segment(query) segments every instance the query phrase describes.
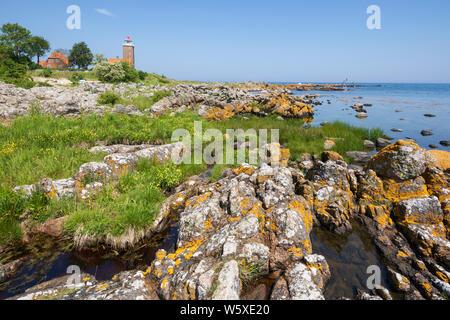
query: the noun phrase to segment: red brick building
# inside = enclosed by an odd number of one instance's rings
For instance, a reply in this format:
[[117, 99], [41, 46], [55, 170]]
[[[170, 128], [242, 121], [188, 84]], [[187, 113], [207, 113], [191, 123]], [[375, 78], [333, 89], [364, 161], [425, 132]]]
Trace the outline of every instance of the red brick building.
[[125, 41], [123, 45], [123, 57], [122, 59], [118, 58], [113, 58], [109, 59], [110, 64], [111, 63], [123, 61], [128, 62], [132, 68], [135, 68], [135, 50], [134, 43], [129, 36]]
[[65, 55], [58, 51], [54, 51], [47, 59], [47, 60], [39, 62], [40, 65], [44, 68], [58, 69], [62, 69], [69, 68], [71, 65], [68, 59]]

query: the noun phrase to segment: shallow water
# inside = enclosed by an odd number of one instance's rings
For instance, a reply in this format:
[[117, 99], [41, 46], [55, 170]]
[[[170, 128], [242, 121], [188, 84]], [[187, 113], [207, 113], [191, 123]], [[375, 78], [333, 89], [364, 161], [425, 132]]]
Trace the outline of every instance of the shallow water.
[[[154, 260], [156, 252], [160, 249], [168, 251], [174, 250], [177, 241], [178, 227], [175, 225], [150, 242], [144, 243], [134, 250], [121, 255], [116, 255], [100, 248], [96, 251], [79, 252], [66, 250], [50, 239], [39, 241], [46, 247], [23, 248], [30, 258], [14, 278], [0, 286], [0, 299], [6, 299], [24, 293], [27, 289], [44, 282], [66, 275], [67, 268], [72, 265], [78, 265], [82, 272], [90, 274], [100, 281], [110, 280], [116, 274], [126, 270], [145, 269]], [[382, 274], [381, 284], [389, 289], [386, 272], [374, 247], [371, 242], [359, 227], [355, 226], [354, 231], [344, 236], [340, 236], [322, 229], [315, 228], [311, 235], [311, 239], [314, 253], [325, 256], [330, 267], [331, 277], [324, 291], [326, 299], [334, 300], [343, 297], [353, 298], [356, 294], [356, 289], [367, 290], [366, 281], [369, 276], [366, 272], [369, 265], [377, 265], [381, 268]], [[245, 291], [249, 292], [258, 285], [265, 284], [267, 291], [263, 299], [268, 299], [275, 279], [266, 278], [258, 281]]]
[[[320, 91], [295, 92], [297, 95], [312, 94], [322, 95], [318, 100], [324, 104], [315, 108], [315, 116], [312, 125], [318, 126], [325, 121], [332, 122], [338, 120], [357, 126], [371, 128], [381, 128], [388, 135], [396, 140], [410, 138], [416, 140], [421, 147], [429, 149], [429, 145], [433, 144], [444, 150], [449, 151], [449, 147], [440, 146], [440, 140], [450, 140], [450, 84], [362, 84], [362, 87], [352, 88], [347, 91], [328, 92]], [[368, 113], [368, 119], [361, 120], [355, 117], [357, 113], [350, 107], [359, 102], [365, 104], [372, 104], [372, 107], [364, 107]], [[421, 135], [421, 130], [432, 130], [433, 135], [426, 137]], [[437, 116], [433, 118], [425, 117], [424, 114], [432, 114]], [[391, 129], [400, 129], [404, 132], [392, 132]], [[363, 97], [363, 99], [352, 99], [355, 97]], [[331, 100], [331, 105], [326, 101]]]
[[20, 271], [16, 274], [14, 278], [0, 286], [0, 300], [9, 298], [23, 293], [28, 289], [38, 284], [63, 276], [67, 275], [67, 270], [69, 266], [74, 265], [79, 266], [83, 273], [87, 273], [93, 276], [99, 281], [111, 280], [114, 275], [123, 271], [139, 269], [145, 270], [154, 259], [157, 251], [163, 249], [169, 251], [174, 249], [177, 241], [178, 228], [175, 225], [149, 242], [145, 242], [135, 249], [120, 255], [120, 254], [104, 250], [102, 247], [95, 251], [92, 250], [83, 252], [71, 251], [64, 249], [54, 241], [49, 240], [45, 241], [41, 240], [38, 242], [45, 243], [46, 247], [26, 247], [21, 250], [29, 257]]
[[371, 241], [360, 227], [356, 223], [353, 227], [353, 231], [343, 236], [338, 235], [320, 228], [315, 228], [311, 234], [312, 247], [315, 254], [323, 255], [326, 259], [329, 265], [331, 273], [331, 277], [324, 290], [324, 295], [327, 300], [335, 300], [343, 297], [350, 298], [355, 298], [357, 294], [358, 289], [368, 292], [367, 281], [371, 274], [367, 273], [368, 266], [377, 265], [381, 271], [381, 285], [390, 290], [390, 285], [387, 279], [387, 271], [381, 262], [381, 259]]

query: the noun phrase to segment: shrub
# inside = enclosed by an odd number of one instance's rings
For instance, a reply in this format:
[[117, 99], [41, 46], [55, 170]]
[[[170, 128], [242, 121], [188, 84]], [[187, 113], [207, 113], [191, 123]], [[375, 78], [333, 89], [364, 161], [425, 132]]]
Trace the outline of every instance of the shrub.
[[172, 92], [168, 91], [156, 91], [152, 97], [152, 104], [154, 104], [158, 102], [164, 98], [172, 95]]
[[28, 75], [28, 67], [26, 63], [21, 63], [17, 62], [11, 58], [4, 58], [0, 60], [0, 80], [6, 83], [13, 84], [19, 87], [25, 88], [27, 89], [31, 88], [36, 84], [32, 80]]
[[146, 72], [142, 71], [138, 71], [138, 75], [140, 80], [143, 81], [146, 79], [148, 74]]
[[129, 65], [129, 63], [123, 61], [121, 62], [110, 63], [108, 62], [102, 62], [97, 64], [94, 69], [95, 74], [99, 79], [100, 81], [109, 83], [128, 82], [137, 82], [143, 74], [142, 75], [137, 71]]
[[54, 71], [50, 69], [43, 69], [39, 74], [39, 76], [47, 78], [50, 78], [54, 73]]
[[138, 71], [137, 71], [129, 65], [129, 63], [122, 61], [120, 63], [124, 71], [125, 75], [124, 79], [121, 81], [128, 82], [137, 82], [139, 79], [139, 75]]
[[85, 80], [85, 78], [83, 74], [84, 73], [78, 72], [74, 72], [74, 74], [73, 72], [69, 78], [69, 80], [73, 83], [77, 83], [81, 80]]
[[110, 105], [112, 106], [119, 102], [121, 99], [120, 95], [112, 93], [113, 92], [105, 92], [100, 95], [97, 101], [100, 105]]
[[120, 63], [115, 63], [101, 62], [95, 66], [94, 71], [95, 75], [99, 78], [99, 80], [103, 82], [114, 83], [123, 81], [125, 77], [125, 71]]

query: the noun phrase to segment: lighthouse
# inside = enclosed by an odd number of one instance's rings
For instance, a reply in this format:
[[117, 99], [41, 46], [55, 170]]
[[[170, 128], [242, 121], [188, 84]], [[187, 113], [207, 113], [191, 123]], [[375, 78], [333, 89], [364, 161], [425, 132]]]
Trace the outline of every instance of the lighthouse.
[[123, 58], [124, 60], [128, 60], [133, 68], [135, 68], [135, 48], [134, 43], [129, 36], [125, 40], [123, 44]]

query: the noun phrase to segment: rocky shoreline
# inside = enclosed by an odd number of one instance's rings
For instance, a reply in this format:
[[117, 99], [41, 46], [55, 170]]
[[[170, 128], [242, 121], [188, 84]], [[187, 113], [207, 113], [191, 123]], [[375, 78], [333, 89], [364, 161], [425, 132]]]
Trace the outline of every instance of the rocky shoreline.
[[[219, 84], [186, 84], [182, 83], [175, 86], [147, 86], [143, 84], [122, 84], [115, 85], [96, 82], [84, 82], [75, 87], [71, 86], [37, 87], [27, 90], [0, 82], [0, 119], [11, 120], [20, 116], [24, 116], [37, 111], [57, 117], [78, 117], [82, 115], [95, 114], [102, 116], [107, 112], [131, 115], [154, 117], [166, 112], [177, 113], [187, 110], [195, 110], [199, 115], [212, 119], [226, 119], [235, 114], [249, 112], [264, 116], [271, 112], [287, 117], [303, 117], [312, 116], [316, 95], [306, 95], [299, 97], [292, 97], [289, 90], [278, 87], [271, 89], [266, 89], [253, 93], [243, 88], [235, 88]], [[151, 97], [158, 91], [172, 92], [172, 96], [164, 98], [151, 107], [142, 111], [132, 105], [123, 106], [119, 104], [112, 107], [97, 104], [100, 93], [111, 92], [129, 98], [138, 96], [145, 97]], [[268, 106], [269, 110], [262, 110], [260, 106]]]
[[[365, 168], [350, 166], [336, 153], [329, 151], [324, 153], [320, 159], [305, 154], [303, 161], [286, 163], [283, 158], [273, 159], [259, 167], [244, 165], [237, 169], [226, 171], [222, 179], [214, 184], [195, 176], [176, 189], [175, 195], [166, 202], [165, 207], [170, 207], [179, 218], [178, 244], [174, 252], [158, 251], [154, 262], [144, 271], [127, 271], [106, 282], [98, 282], [90, 276], [84, 278], [78, 288], [70, 288], [61, 280], [33, 288], [13, 299], [39, 299], [53, 297], [59, 299], [227, 299], [236, 300], [242, 298], [242, 293], [254, 282], [265, 277], [273, 278], [273, 287], [267, 288], [271, 299], [324, 300], [323, 291], [331, 272], [325, 258], [312, 252], [310, 234], [313, 226], [324, 228], [340, 235], [351, 229], [351, 221], [358, 221], [362, 225], [384, 259], [395, 293], [381, 287], [365, 292], [359, 292], [358, 296], [341, 298], [369, 300], [392, 299], [392, 293], [400, 294], [406, 299], [443, 299], [449, 295], [450, 244], [449, 240], [450, 216], [448, 197], [450, 158], [446, 151], [425, 151], [410, 141], [400, 141], [386, 147], [373, 157]], [[249, 293], [258, 296], [257, 292]]]
[[[415, 300], [425, 299], [440, 300], [450, 297], [450, 216], [449, 195], [450, 153], [441, 150], [426, 151], [410, 140], [401, 140], [395, 143], [380, 138], [376, 142], [364, 141], [367, 147], [380, 149], [377, 154], [354, 152], [347, 154], [362, 166], [348, 164], [337, 152], [327, 151], [319, 157], [304, 153], [299, 161], [290, 161], [290, 151], [279, 144], [268, 145], [270, 157], [258, 167], [243, 164], [237, 169], [227, 169], [220, 180], [212, 182], [201, 176], [192, 177], [176, 188], [163, 205], [151, 227], [138, 234], [131, 231], [120, 237], [90, 237], [80, 233], [73, 240], [77, 249], [103, 245], [119, 250], [125, 250], [162, 231], [174, 222], [178, 223], [176, 249], [168, 252], [159, 250], [147, 269], [122, 272], [109, 281], [101, 282], [90, 275], [83, 275], [75, 287], [67, 283], [68, 277], [58, 278], [31, 288], [13, 299], [89, 299], [112, 300], [128, 299], [199, 300], [238, 300], [248, 297], [278, 300], [325, 300], [324, 291], [332, 273], [326, 258], [313, 251], [310, 234], [315, 226], [341, 236], [350, 233], [355, 222], [361, 225], [383, 259], [392, 289], [379, 286], [341, 299], [390, 300], [395, 296]], [[191, 110], [209, 120], [226, 120], [241, 114], [252, 114], [262, 117], [275, 113], [280, 119], [301, 118], [307, 123], [314, 114], [314, 105], [318, 105], [317, 95], [291, 96], [291, 90], [343, 90], [342, 85], [273, 85], [251, 84], [236, 87], [219, 84], [180, 84], [164, 87], [139, 84], [104, 84], [97, 82], [86, 82], [74, 87], [37, 87], [27, 90], [0, 83], [0, 118], [6, 121], [38, 112], [57, 117], [78, 117], [88, 114], [116, 113], [154, 118], [166, 113], [173, 114]], [[93, 147], [90, 152], [108, 154], [102, 162], [85, 163], [71, 178], [54, 181], [48, 178], [31, 185], [14, 188], [26, 196], [38, 191], [53, 200], [68, 196], [84, 201], [111, 182], [135, 168], [139, 159], [156, 160], [161, 163], [168, 162], [174, 150], [181, 156], [185, 153], [183, 144], [165, 145], [118, 145]], [[170, 91], [172, 95], [164, 98], [143, 111], [131, 105], [100, 106], [97, 102], [100, 93], [113, 92], [123, 97], [152, 96], [158, 91]], [[24, 215], [21, 227], [26, 242], [39, 233], [59, 239], [65, 236], [63, 228], [66, 217], [51, 220], [39, 225], [29, 222]], [[24, 264], [22, 258], [0, 266], [0, 284], [12, 278]], [[361, 118], [367, 116], [365, 105], [357, 104], [353, 108]], [[102, 182], [87, 182], [90, 175], [100, 177]], [[331, 149], [336, 142], [327, 139]]]

